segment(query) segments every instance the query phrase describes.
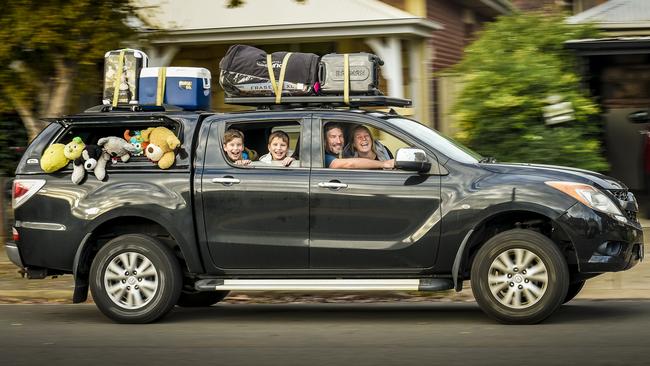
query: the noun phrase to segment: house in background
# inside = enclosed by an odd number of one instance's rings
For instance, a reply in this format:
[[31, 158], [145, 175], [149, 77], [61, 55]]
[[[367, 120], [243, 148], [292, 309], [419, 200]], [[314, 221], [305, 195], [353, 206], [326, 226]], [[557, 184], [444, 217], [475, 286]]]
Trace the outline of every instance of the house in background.
[[[587, 85], [601, 106], [605, 123], [605, 144], [608, 160], [611, 166], [611, 175], [622, 180], [630, 188], [636, 190], [648, 190], [650, 183], [646, 168], [646, 163], [650, 168], [650, 150], [645, 151], [644, 142], [646, 137], [638, 132], [648, 130], [650, 124], [640, 124], [631, 122], [628, 118], [629, 113], [650, 108], [650, 0], [612, 0], [584, 2], [583, 11], [567, 19], [570, 24], [592, 23], [603, 32], [603, 37], [598, 39], [569, 40], [567, 47], [573, 50], [582, 58], [582, 73], [585, 77]], [[578, 0], [573, 3], [583, 3]]]
[[195, 66], [209, 68], [213, 77], [213, 109], [230, 110], [239, 108], [222, 104], [224, 95], [217, 82], [219, 69], [218, 64], [230, 45], [240, 43], [249, 44], [271, 52], [282, 50], [323, 54], [334, 52], [370, 52], [378, 55], [386, 62], [382, 69], [382, 92], [392, 96], [413, 99], [413, 108], [401, 111], [430, 126], [445, 131], [449, 123], [446, 117], [448, 109], [452, 102], [448, 97], [457, 88], [452, 81], [436, 78], [432, 74], [460, 61], [463, 49], [483, 23], [512, 10], [507, 0], [385, 0], [310, 0], [303, 2], [292, 0], [246, 0], [240, 7], [228, 8], [225, 1], [203, 0], [137, 0], [142, 7], [138, 15], [147, 23], [159, 29], [152, 35], [147, 52], [150, 57], [150, 66]]

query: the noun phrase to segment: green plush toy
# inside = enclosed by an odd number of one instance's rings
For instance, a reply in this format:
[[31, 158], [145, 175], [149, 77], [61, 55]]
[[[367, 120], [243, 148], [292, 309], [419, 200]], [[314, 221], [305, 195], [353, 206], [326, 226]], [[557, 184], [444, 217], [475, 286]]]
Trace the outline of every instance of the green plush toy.
[[74, 137], [72, 141], [65, 145], [64, 153], [65, 157], [69, 160], [74, 160], [80, 157], [85, 147], [85, 145], [80, 137]]
[[66, 157], [64, 152], [65, 148], [64, 144], [56, 143], [49, 146], [44, 152], [41, 157], [40, 161], [40, 165], [44, 172], [48, 173], [52, 173], [68, 165], [69, 161]]

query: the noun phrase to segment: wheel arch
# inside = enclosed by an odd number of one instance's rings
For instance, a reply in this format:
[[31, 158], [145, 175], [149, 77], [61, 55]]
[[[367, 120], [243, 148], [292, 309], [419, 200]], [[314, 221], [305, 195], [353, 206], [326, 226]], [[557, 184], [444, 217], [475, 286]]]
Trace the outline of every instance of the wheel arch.
[[112, 214], [93, 221], [93, 225], [86, 234], [77, 249], [73, 264], [73, 272], [75, 283], [73, 298], [73, 303], [83, 302], [87, 299], [88, 289], [88, 278], [91, 264], [100, 248], [111, 239], [122, 235], [135, 233], [148, 235], [156, 238], [170, 248], [176, 255], [183, 270], [190, 272], [202, 272], [203, 268], [199, 260], [197, 250], [193, 248], [196, 244], [186, 242], [182, 235], [170, 224], [163, 218], [131, 213], [123, 215]]
[[518, 228], [528, 229], [537, 231], [546, 236], [557, 245], [564, 256], [572, 271], [579, 271], [578, 259], [574, 244], [571, 239], [553, 217], [558, 216], [555, 212], [543, 206], [534, 204], [521, 207], [507, 207], [487, 215], [476, 224], [468, 230], [457, 252], [452, 269], [452, 275], [457, 292], [461, 290], [463, 281], [469, 278], [472, 263], [474, 256], [485, 242], [495, 235], [507, 230]]

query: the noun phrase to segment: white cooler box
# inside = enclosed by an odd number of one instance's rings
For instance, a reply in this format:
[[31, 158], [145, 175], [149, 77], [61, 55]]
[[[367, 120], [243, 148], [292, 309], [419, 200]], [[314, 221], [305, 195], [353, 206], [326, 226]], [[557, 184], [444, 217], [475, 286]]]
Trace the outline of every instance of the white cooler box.
[[177, 106], [187, 110], [209, 110], [211, 99], [211, 76], [210, 71], [204, 68], [186, 67], [154, 67], [150, 68], [143, 68], [140, 75], [139, 86], [139, 101], [141, 105], [157, 105], [168, 104]]

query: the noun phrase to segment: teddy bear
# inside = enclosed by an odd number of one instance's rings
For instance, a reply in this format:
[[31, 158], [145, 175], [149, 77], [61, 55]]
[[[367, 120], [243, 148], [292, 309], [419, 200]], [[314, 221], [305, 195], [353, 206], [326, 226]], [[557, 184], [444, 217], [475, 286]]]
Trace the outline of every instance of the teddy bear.
[[175, 163], [175, 155], [174, 150], [181, 145], [180, 141], [170, 129], [163, 127], [151, 127], [141, 132], [142, 136], [149, 144], [145, 151], [145, 155], [162, 169], [168, 169]]
[[54, 143], [47, 148], [43, 153], [40, 160], [40, 165], [42, 169], [45, 173], [51, 173], [63, 168], [68, 165], [69, 161], [65, 155], [65, 145], [60, 143]]
[[110, 158], [109, 154], [104, 151], [99, 145], [86, 145], [80, 157], [74, 160], [74, 168], [72, 176], [72, 181], [76, 184], [80, 184], [86, 175], [86, 171], [92, 171], [98, 180], [100, 181], [104, 180], [106, 173], [106, 166]]
[[65, 145], [64, 153], [65, 157], [69, 160], [74, 160], [80, 157], [85, 147], [85, 145], [80, 137], [76, 136], [69, 143]]
[[113, 136], [106, 137], [98, 139], [97, 145], [101, 146], [104, 150], [110, 157], [116, 161], [117, 161], [118, 157], [122, 162], [126, 162], [130, 159], [130, 154], [137, 152], [137, 148], [122, 138]]

